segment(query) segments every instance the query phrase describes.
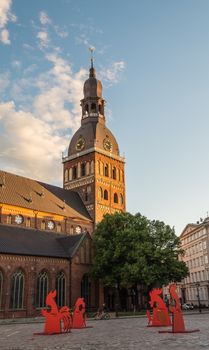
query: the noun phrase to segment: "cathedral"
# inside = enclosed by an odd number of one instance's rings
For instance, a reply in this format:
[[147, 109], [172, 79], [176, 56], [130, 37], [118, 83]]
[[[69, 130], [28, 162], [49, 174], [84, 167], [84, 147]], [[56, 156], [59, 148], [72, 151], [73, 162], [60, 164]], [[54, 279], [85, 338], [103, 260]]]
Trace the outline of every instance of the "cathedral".
[[40, 309], [45, 307], [45, 299], [48, 292], [53, 289], [57, 289], [57, 303], [59, 307], [66, 305], [73, 307], [76, 298], [80, 296], [84, 297], [88, 309], [96, 309], [104, 301], [104, 291], [101, 285], [90, 277], [89, 272], [93, 260], [92, 237], [96, 224], [102, 220], [104, 213], [125, 212], [125, 193], [124, 158], [120, 156], [118, 144], [114, 136], [106, 126], [105, 113], [105, 101], [102, 96], [102, 84], [96, 77], [96, 73], [92, 58], [88, 79], [84, 82], [83, 92], [84, 96], [81, 102], [81, 125], [72, 138], [69, 145], [67, 156], [62, 158], [63, 166], [63, 188], [58, 187], [6, 172], [0, 170], [0, 318], [31, 317], [40, 315]]

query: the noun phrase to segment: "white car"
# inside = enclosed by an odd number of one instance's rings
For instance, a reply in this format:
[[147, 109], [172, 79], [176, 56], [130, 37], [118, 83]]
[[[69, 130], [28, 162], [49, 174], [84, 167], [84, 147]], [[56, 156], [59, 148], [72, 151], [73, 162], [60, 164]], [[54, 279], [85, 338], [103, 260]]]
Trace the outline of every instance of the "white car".
[[192, 310], [194, 308], [193, 305], [187, 303], [183, 303], [185, 304], [182, 304], [182, 309], [185, 310]]

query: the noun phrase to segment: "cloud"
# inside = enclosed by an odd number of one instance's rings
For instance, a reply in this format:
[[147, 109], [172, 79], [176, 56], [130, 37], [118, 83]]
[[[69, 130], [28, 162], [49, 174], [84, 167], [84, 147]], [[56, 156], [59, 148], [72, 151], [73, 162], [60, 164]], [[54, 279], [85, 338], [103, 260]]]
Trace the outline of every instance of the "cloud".
[[40, 45], [43, 48], [48, 46], [49, 42], [48, 33], [45, 31], [41, 31], [37, 33], [37, 38], [39, 39]]
[[110, 85], [117, 83], [118, 83], [120, 75], [124, 71], [125, 67], [125, 62], [123, 61], [116, 61], [118, 62], [114, 62], [109, 68], [105, 69], [104, 69], [100, 72], [100, 76], [102, 80], [106, 82]]
[[[61, 154], [67, 149], [70, 139], [71, 132], [76, 130], [79, 126], [81, 116], [80, 101], [82, 97], [82, 92], [83, 82], [88, 72], [82, 69], [76, 73], [73, 73], [70, 64], [56, 53], [52, 53], [45, 56], [45, 59], [51, 64], [51, 68], [34, 79], [24, 78], [16, 82], [16, 89], [20, 99], [22, 94], [22, 107], [13, 101], [4, 102], [0, 103], [0, 137], [1, 141], [0, 160], [3, 165], [5, 170], [10, 171], [26, 176], [35, 178], [43, 181], [54, 182], [61, 184], [62, 177]], [[30, 85], [38, 91], [31, 99], [31, 103], [26, 105], [27, 96], [24, 103], [24, 98], [26, 91], [30, 89]], [[2, 80], [6, 80], [6, 76], [2, 76]]]
[[42, 11], [41, 11], [39, 15], [39, 19], [42, 25], [45, 25], [51, 23], [51, 20], [46, 12]]
[[0, 5], [0, 42], [1, 42], [8, 45], [11, 43], [9, 37], [9, 32], [7, 28], [6, 27], [7, 23], [11, 21], [11, 22], [15, 22], [16, 20], [16, 16], [13, 14], [12, 14], [10, 10], [12, 5], [12, 0], [1, 0]]

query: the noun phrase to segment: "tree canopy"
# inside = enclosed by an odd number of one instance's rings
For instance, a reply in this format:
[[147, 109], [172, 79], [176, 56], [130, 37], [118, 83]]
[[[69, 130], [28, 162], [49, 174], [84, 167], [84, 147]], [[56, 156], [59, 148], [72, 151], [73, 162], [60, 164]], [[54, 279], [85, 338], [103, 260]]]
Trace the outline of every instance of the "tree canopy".
[[127, 287], [134, 284], [140, 283], [145, 285], [149, 288], [165, 285], [172, 281], [177, 282], [188, 275], [188, 268], [184, 262], [178, 260], [178, 256], [183, 254], [180, 245], [180, 239], [176, 236], [173, 228], [163, 222], [156, 220], [149, 220], [140, 214], [133, 215], [127, 212], [125, 213], [106, 214], [101, 222], [98, 224], [93, 237], [93, 244], [95, 252], [95, 256], [92, 271], [94, 276], [101, 279], [106, 286], [115, 286], [116, 283], [122, 286]]

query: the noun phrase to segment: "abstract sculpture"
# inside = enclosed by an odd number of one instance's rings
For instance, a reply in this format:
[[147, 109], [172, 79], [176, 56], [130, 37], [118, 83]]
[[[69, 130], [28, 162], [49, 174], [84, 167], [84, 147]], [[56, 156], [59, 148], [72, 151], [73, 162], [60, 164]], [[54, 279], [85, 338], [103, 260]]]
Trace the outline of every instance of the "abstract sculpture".
[[199, 329], [190, 330], [186, 330], [185, 328], [183, 316], [179, 299], [176, 289], [176, 284], [171, 284], [169, 288], [169, 289], [171, 304], [169, 308], [173, 315], [172, 330], [173, 331], [159, 331], [159, 333], [190, 333], [199, 331]]
[[73, 328], [85, 328], [86, 326], [86, 318], [85, 307], [85, 303], [83, 298], [78, 298], [75, 304], [73, 315], [72, 329]]
[[162, 293], [162, 289], [157, 289], [157, 288], [152, 290], [149, 294], [150, 294], [150, 299], [149, 303], [153, 310], [153, 312], [152, 316], [151, 316], [149, 311], [147, 310], [148, 324], [148, 326], [152, 327], [169, 326], [171, 325], [171, 323], [169, 315], [168, 310], [165, 303], [161, 297], [160, 296]]
[[70, 332], [72, 325], [72, 319], [70, 314], [69, 309], [67, 306], [63, 306], [59, 311], [55, 300], [56, 294], [56, 290], [50, 292], [49, 293], [46, 298], [46, 306], [50, 306], [50, 311], [48, 311], [44, 309], [41, 310], [42, 315], [45, 317], [45, 324], [44, 333], [41, 334], [47, 334], [45, 335], [56, 334]]

